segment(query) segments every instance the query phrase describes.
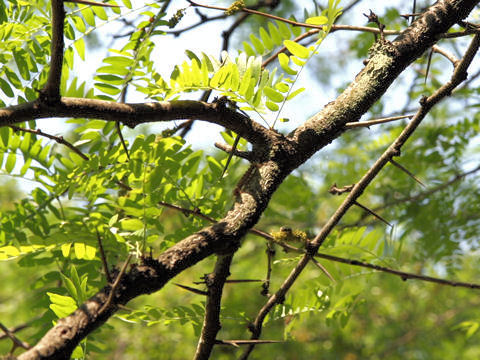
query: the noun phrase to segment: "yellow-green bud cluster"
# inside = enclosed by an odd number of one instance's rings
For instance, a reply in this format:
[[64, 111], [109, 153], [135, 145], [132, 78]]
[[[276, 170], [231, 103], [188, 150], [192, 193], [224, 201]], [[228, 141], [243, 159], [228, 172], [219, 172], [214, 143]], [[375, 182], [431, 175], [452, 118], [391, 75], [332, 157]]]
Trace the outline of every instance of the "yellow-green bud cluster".
[[168, 24], [169, 28], [174, 28], [180, 21], [183, 17], [186, 9], [180, 9], [168, 20]]
[[306, 243], [307, 239], [307, 234], [303, 231], [297, 229], [293, 230], [291, 228], [285, 227], [281, 227], [279, 231], [269, 233], [272, 235], [274, 241], [277, 242], [297, 242]]
[[232, 15], [246, 7], [246, 6], [243, 0], [237, 0], [225, 11], [226, 15]]

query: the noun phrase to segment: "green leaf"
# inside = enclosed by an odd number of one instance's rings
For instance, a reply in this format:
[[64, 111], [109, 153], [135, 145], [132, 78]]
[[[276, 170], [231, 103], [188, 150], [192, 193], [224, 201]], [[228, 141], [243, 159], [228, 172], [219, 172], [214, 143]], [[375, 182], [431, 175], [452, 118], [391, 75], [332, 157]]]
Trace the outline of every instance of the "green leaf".
[[102, 20], [108, 20], [108, 15], [106, 13], [104, 8], [99, 6], [93, 6], [92, 8], [94, 13]]
[[0, 138], [3, 144], [3, 146], [4, 148], [8, 147], [10, 138], [12, 132], [11, 128], [7, 127], [1, 127], [0, 130]]
[[16, 160], [16, 154], [13, 152], [12, 152], [8, 155], [7, 160], [5, 166], [6, 171], [10, 174], [13, 170], [15, 166]]
[[150, 187], [151, 191], [155, 191], [157, 189], [164, 177], [164, 170], [159, 166], [158, 166], [151, 172], [150, 177]]
[[[24, 163], [20, 170], [19, 174], [20, 176], [24, 176], [30, 167], [31, 166], [32, 158], [27, 158], [23, 160], [25, 161]], [[1, 158], [0, 160], [0, 165], [1, 163]]]
[[306, 64], [306, 60], [302, 60], [295, 56], [290, 56], [290, 60], [295, 64], [300, 67], [304, 66]]
[[290, 88], [289, 87], [288, 85], [282, 82], [278, 82], [280, 83], [275, 84], [275, 89], [279, 91], [284, 93], [288, 92]]
[[73, 282], [73, 281], [64, 275], [60, 273], [61, 276], [65, 287], [73, 299], [77, 299], [78, 297], [77, 291]]
[[264, 89], [264, 92], [267, 97], [274, 102], [276, 102], [278, 103], [283, 101], [283, 95], [274, 89], [270, 87], [266, 86]]
[[118, 75], [124, 76], [128, 74], [130, 72], [129, 71], [128, 67], [117, 66], [113, 65], [109, 66], [103, 66], [97, 69], [97, 73], [115, 74]]
[[272, 50], [274, 46], [273, 42], [266, 30], [262, 27], [261, 27], [259, 31], [259, 34], [264, 46], [269, 50]]
[[244, 41], [242, 42], [246, 55], [249, 56], [254, 56], [256, 55], [255, 51], [248, 42]]
[[310, 52], [307, 48], [300, 44], [296, 42], [289, 40], [284, 40], [284, 44], [287, 49], [294, 55], [300, 58], [306, 59], [310, 56]]
[[58, 318], [62, 318], [67, 316], [71, 313], [76, 310], [77, 306], [75, 300], [68, 296], [63, 296], [55, 293], [47, 292], [48, 297], [49, 296], [51, 304], [50, 303], [50, 308], [55, 314]]
[[25, 132], [22, 140], [19, 146], [20, 149], [24, 154], [28, 152], [32, 138], [32, 134], [28, 132]]
[[144, 224], [141, 220], [137, 219], [124, 219], [120, 222], [122, 229], [129, 231], [136, 231], [144, 228]]
[[284, 22], [278, 21], [276, 23], [282, 36], [282, 38], [286, 39], [290, 38], [292, 34], [291, 33], [288, 24], [287, 26]]
[[72, 70], [73, 69], [74, 59], [74, 52], [72, 48], [70, 47], [69, 47], [65, 50], [64, 55], [64, 59], [66, 64], [68, 68]]
[[99, 90], [107, 94], [112, 95], [118, 95], [121, 91], [121, 89], [109, 84], [101, 83], [94, 83], [94, 86]]
[[22, 85], [21, 81], [15, 72], [10, 69], [9, 67], [5, 66], [4, 65], [4, 70], [7, 77], [9, 81], [15, 88], [20, 89], [22, 88]]
[[275, 103], [271, 101], [267, 100], [265, 103], [265, 104], [269, 110], [273, 111], [274, 112], [278, 111], [279, 109], [279, 108], [278, 104]]
[[[84, 23], [83, 19], [79, 16], [72, 16], [71, 18], [77, 30], [82, 33], [85, 33], [86, 29], [85, 23]], [[81, 37], [79, 40], [82, 39]]]
[[74, 252], [77, 259], [83, 259], [85, 256], [85, 244], [83, 243], [75, 242], [74, 245]]
[[127, 68], [133, 65], [133, 59], [123, 56], [111, 56], [104, 59], [103, 62], [113, 65], [113, 66]]
[[87, 260], [92, 260], [95, 258], [96, 254], [96, 247], [89, 245], [86, 244], [85, 249], [85, 254], [84, 258]]
[[305, 23], [315, 25], [323, 25], [328, 23], [328, 18], [325, 16], [316, 16], [314, 17], [306, 18]]
[[65, 258], [69, 256], [72, 243], [61, 244], [61, 250], [62, 254]]
[[289, 67], [289, 58], [286, 54], [282, 53], [281, 52], [278, 56], [278, 58], [280, 65], [285, 72], [290, 75], [296, 75], [297, 73], [298, 72]]
[[290, 100], [294, 98], [296, 96], [303, 92], [306, 89], [304, 88], [300, 88], [296, 90], [291, 93], [287, 96], [286, 100]]
[[14, 97], [14, 93], [9, 83], [2, 78], [0, 76], [0, 87], [5, 94], [6, 95], [11, 98]]
[[268, 25], [268, 29], [272, 40], [275, 46], [276, 45], [281, 45], [283, 40], [282, 41], [282, 37], [277, 27], [271, 22], [269, 22]]
[[81, 9], [81, 13], [85, 20], [87, 24], [93, 27], [95, 27], [95, 16], [91, 7], [85, 7]]
[[261, 41], [253, 34], [250, 34], [250, 39], [256, 51], [256, 53], [261, 54], [263, 54], [265, 50], [265, 48]]
[[74, 42], [75, 49], [76, 49], [79, 56], [82, 60], [85, 60], [85, 47], [84, 38], [80, 38]]
[[25, 60], [28, 56], [24, 49], [19, 48], [21, 49], [14, 49], [13, 52], [14, 58], [17, 65], [19, 71], [24, 80], [30, 80], [30, 73], [27, 61]]

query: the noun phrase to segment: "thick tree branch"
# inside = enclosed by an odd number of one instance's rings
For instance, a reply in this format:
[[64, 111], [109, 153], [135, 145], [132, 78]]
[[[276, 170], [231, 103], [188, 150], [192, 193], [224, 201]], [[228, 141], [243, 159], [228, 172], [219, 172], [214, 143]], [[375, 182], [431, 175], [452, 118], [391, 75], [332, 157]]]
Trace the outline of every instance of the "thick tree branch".
[[214, 273], [205, 276], [205, 280], [208, 290], [205, 312], [203, 325], [194, 360], [208, 360], [215, 344], [216, 337], [221, 327], [220, 319], [221, 301], [224, 285], [230, 273], [229, 271], [233, 256], [233, 254], [226, 255], [219, 255], [215, 265]]
[[62, 97], [59, 102], [48, 107], [38, 102], [29, 102], [0, 109], [0, 126], [9, 125], [35, 119], [50, 118], [54, 117], [93, 118], [109, 121], [118, 121], [132, 128], [140, 124], [152, 122], [161, 122], [181, 119], [194, 118], [217, 124], [233, 131], [254, 144], [261, 145], [270, 141], [270, 131], [239, 112], [220, 104], [189, 100], [165, 102], [125, 104], [108, 101], [82, 98], [74, 98]]
[[42, 100], [45, 100], [47, 104], [55, 104], [60, 98], [60, 86], [62, 71], [64, 51], [64, 26], [65, 14], [63, 0], [51, 0], [52, 12], [52, 27], [51, 50], [51, 54], [50, 69], [47, 82], [44, 88], [41, 92]]

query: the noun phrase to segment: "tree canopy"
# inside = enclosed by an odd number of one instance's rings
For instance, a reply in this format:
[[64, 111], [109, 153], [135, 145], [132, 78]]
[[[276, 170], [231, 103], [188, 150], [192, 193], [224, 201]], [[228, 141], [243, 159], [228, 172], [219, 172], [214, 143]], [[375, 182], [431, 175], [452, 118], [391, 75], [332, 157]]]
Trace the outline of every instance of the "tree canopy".
[[[478, 358], [480, 270], [478, 266], [480, 241], [479, 134], [480, 65], [476, 57], [480, 44], [478, 0], [448, 0], [381, 3], [365, 0], [323, 1], [265, 0], [224, 2], [170, 1], [9, 0], [0, 3], [0, 170], [0, 273], [0, 353], [7, 359], [185, 359], [265, 358], [270, 359], [385, 359]], [[222, 45], [218, 54], [204, 50], [213, 40]]]

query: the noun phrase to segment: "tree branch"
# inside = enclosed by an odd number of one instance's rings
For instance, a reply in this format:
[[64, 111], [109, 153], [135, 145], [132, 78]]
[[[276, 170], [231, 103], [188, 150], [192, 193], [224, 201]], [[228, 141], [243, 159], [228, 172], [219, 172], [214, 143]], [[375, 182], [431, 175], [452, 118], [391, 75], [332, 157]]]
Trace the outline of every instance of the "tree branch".
[[41, 100], [46, 102], [48, 104], [53, 104], [60, 100], [60, 86], [63, 62], [64, 40], [63, 36], [64, 34], [64, 26], [65, 14], [63, 0], [51, 0], [52, 12], [52, 27], [51, 50], [51, 54], [50, 69], [47, 82], [41, 93]]
[[27, 343], [17, 338], [12, 331], [11, 331], [5, 326], [0, 322], [0, 329], [4, 332], [6, 337], [7, 337], [13, 342], [14, 346], [14, 348], [19, 347], [26, 349], [29, 349], [30, 347], [31, 346]]
[[11, 128], [15, 131], [27, 132], [30, 133], [48, 138], [53, 140], [60, 144], [67, 146], [69, 148], [76, 153], [85, 160], [87, 161], [89, 160], [88, 156], [82, 153], [80, 149], [76, 147], [71, 143], [67, 141], [62, 137], [64, 136], [55, 136], [44, 132], [39, 129], [32, 129], [22, 128], [14, 125], [10, 125]]
[[216, 337], [221, 327], [220, 319], [221, 301], [225, 282], [230, 274], [229, 270], [233, 257], [233, 253], [226, 255], [219, 255], [216, 262], [214, 272], [211, 274], [205, 276], [205, 281], [208, 289], [208, 293], [205, 310], [205, 315], [200, 338], [198, 343], [194, 360], [205, 360], [209, 359], [212, 349], [216, 342]]
[[395, 116], [378, 119], [371, 120], [359, 122], [354, 122], [348, 123], [344, 126], [348, 129], [362, 127], [368, 127], [374, 125], [395, 121], [408, 118], [409, 119], [410, 119], [415, 115], [402, 115], [400, 116]]
[[149, 103], [126, 103], [126, 104], [94, 99], [62, 97], [59, 102], [51, 106], [45, 106], [41, 103], [35, 102], [29, 102], [0, 109], [0, 126], [11, 125], [29, 120], [55, 117], [94, 118], [109, 121], [119, 121], [132, 128], [140, 124], [152, 122], [160, 122], [190, 118], [194, 118], [217, 124], [233, 131], [254, 144], [261, 145], [270, 142], [272, 132], [252, 120], [248, 117], [226, 106], [222, 107], [220, 104], [189, 100]]

